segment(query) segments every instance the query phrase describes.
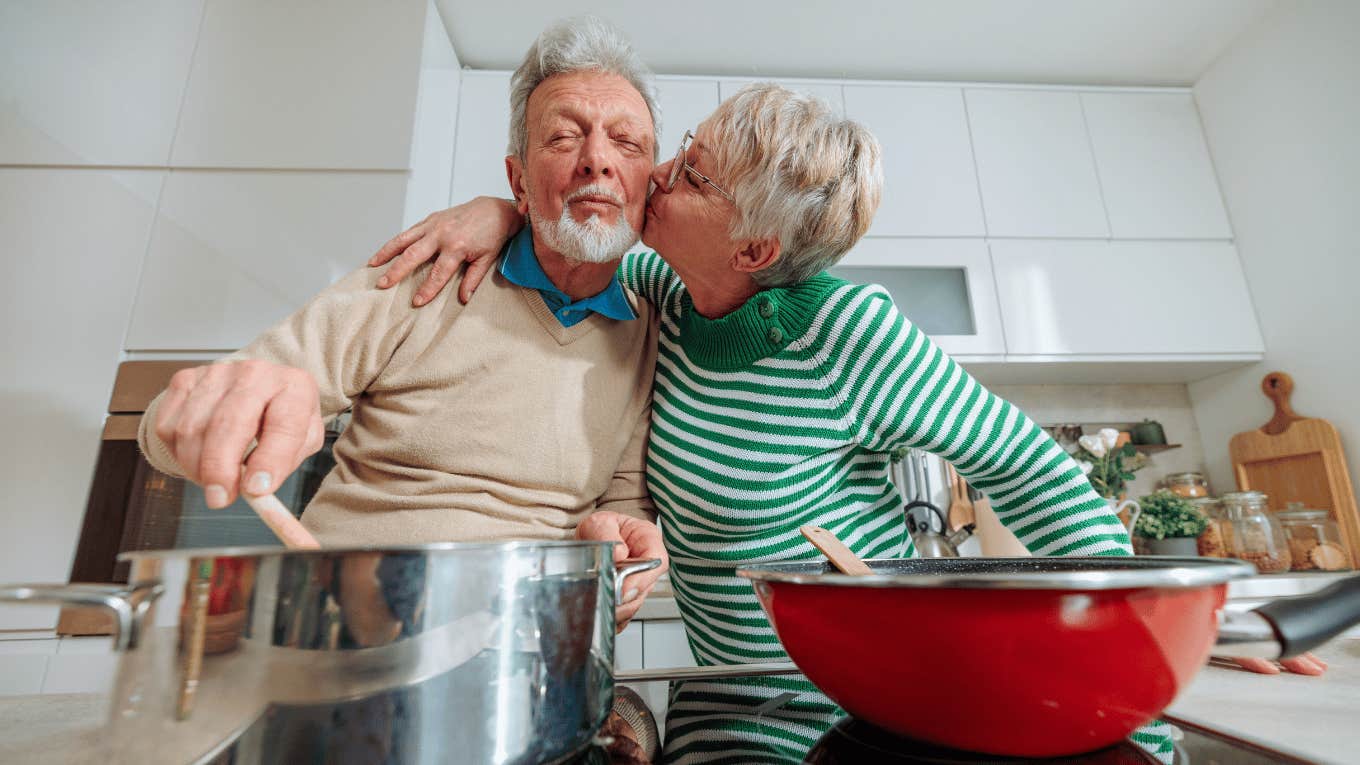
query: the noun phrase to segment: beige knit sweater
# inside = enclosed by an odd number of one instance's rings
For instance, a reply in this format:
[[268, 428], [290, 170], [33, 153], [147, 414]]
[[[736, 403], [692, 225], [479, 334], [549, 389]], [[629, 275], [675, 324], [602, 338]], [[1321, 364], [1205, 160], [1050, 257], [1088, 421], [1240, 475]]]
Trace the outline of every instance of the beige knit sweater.
[[[594, 510], [611, 510], [646, 518], [654, 517], [643, 474], [657, 337], [655, 313], [647, 302], [628, 295], [639, 319], [619, 322], [596, 314], [567, 329], [554, 318], [537, 291], [510, 284], [494, 268], [466, 307], [458, 301], [454, 283], [424, 308], [409, 305], [421, 273], [386, 291], [374, 288], [382, 270], [365, 267], [353, 272], [223, 363], [253, 357], [308, 370], [318, 381], [323, 419], [353, 408], [351, 422], [333, 447], [337, 465], [323, 482], [301, 519], [324, 545], [570, 538], [579, 522]], [[151, 464], [166, 473], [184, 475], [166, 446], [153, 432], [159, 396], [144, 415], [138, 441]]]

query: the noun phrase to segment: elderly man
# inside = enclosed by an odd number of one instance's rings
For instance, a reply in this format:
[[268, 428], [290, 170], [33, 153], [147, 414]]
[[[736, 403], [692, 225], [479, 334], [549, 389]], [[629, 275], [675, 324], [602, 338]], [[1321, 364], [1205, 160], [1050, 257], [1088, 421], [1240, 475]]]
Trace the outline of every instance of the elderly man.
[[[578, 538], [619, 541], [618, 557], [665, 557], [643, 476], [656, 340], [654, 309], [618, 284], [615, 267], [641, 227], [654, 151], [655, 115], [649, 72], [616, 29], [584, 18], [549, 27], [531, 47], [513, 79], [510, 155], [504, 161], [519, 210], [532, 224], [509, 244], [496, 270], [468, 304], [440, 295], [419, 311], [412, 306], [413, 287], [377, 291], [378, 272], [361, 267], [246, 347], [219, 363], [180, 372], [149, 409], [138, 441], [153, 466], [203, 485], [209, 506], [224, 507], [240, 493], [269, 493], [321, 444], [322, 420], [352, 408], [352, 421], [335, 446], [336, 468], [325, 478], [302, 521], [325, 544], [366, 544]], [[626, 623], [660, 571], [635, 579], [617, 616]]]

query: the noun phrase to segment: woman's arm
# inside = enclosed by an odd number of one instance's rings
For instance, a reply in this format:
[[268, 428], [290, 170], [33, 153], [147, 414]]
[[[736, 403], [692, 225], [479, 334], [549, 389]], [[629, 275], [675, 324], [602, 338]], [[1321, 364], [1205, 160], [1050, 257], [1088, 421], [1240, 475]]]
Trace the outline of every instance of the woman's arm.
[[989, 496], [1000, 520], [1036, 555], [1131, 555], [1128, 533], [1103, 499], [1095, 492], [1073, 459], [1014, 405], [990, 393], [903, 316], [880, 287], [853, 287], [836, 294], [844, 308], [831, 314], [843, 317], [841, 364], [828, 372], [842, 376], [837, 388], [848, 393], [843, 405], [864, 446], [879, 452], [905, 447], [924, 449], [949, 460], [972, 485]]
[[421, 306], [431, 301], [447, 284], [462, 264], [468, 265], [459, 289], [459, 300], [466, 304], [508, 240], [520, 231], [526, 222], [511, 200], [483, 196], [449, 209], [433, 213], [386, 243], [367, 263], [371, 268], [391, 262], [377, 284], [380, 289], [387, 289], [407, 278], [421, 265], [432, 258], [436, 259], [424, 282], [416, 291], [411, 305]]

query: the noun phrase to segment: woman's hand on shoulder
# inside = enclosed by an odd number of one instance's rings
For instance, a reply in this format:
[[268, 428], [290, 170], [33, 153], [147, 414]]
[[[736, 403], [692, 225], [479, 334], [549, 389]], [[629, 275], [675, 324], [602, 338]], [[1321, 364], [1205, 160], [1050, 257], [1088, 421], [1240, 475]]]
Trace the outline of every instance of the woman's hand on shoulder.
[[446, 286], [465, 262], [466, 272], [459, 288], [459, 300], [466, 304], [485, 275], [489, 272], [506, 241], [523, 227], [523, 219], [512, 201], [483, 196], [449, 209], [433, 213], [386, 243], [367, 263], [372, 267], [390, 264], [378, 283], [379, 288], [386, 289], [407, 278], [424, 263], [434, 258], [435, 262], [411, 301], [416, 307], [426, 304]]
[[1231, 660], [1235, 662], [1243, 669], [1260, 674], [1280, 674], [1283, 669], [1298, 674], [1316, 676], [1324, 674], [1328, 666], [1325, 661], [1311, 653], [1305, 653], [1298, 656], [1286, 659], [1282, 659], [1277, 662], [1261, 658], [1249, 658], [1235, 657]]

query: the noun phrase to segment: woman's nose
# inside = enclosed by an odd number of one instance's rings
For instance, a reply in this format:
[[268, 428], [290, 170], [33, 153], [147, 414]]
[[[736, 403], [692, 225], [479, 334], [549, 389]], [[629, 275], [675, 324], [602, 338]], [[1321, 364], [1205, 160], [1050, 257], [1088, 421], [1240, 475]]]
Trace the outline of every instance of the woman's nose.
[[654, 185], [654, 192], [668, 193], [672, 190], [667, 187], [671, 168], [675, 160], [673, 159], [655, 166], [651, 173], [650, 179]]

